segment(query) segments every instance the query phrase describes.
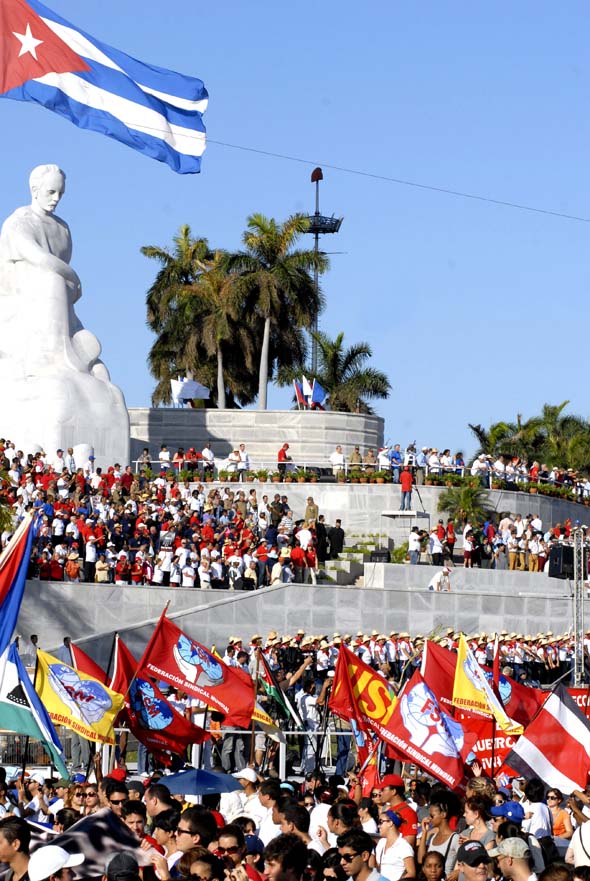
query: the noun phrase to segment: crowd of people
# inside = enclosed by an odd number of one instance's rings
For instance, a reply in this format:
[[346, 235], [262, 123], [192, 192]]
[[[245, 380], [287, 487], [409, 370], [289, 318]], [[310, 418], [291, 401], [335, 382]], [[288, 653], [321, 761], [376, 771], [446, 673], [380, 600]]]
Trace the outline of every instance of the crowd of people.
[[[131, 466], [112, 465], [104, 472], [94, 465], [94, 456], [80, 466], [73, 460], [73, 451], [57, 451], [54, 461], [39, 453], [23, 468], [14, 447], [7, 446], [0, 453], [0, 469], [7, 473], [3, 495], [12, 507], [17, 522], [29, 509], [40, 514], [40, 526], [36, 536], [29, 575], [43, 580], [189, 587], [251, 590], [281, 583], [315, 583], [320, 569], [327, 559], [335, 559], [342, 552], [345, 537], [340, 519], [328, 525], [311, 495], [300, 518], [295, 517], [286, 494], [258, 495], [256, 488], [210, 487], [206, 482], [179, 481], [165, 473], [132, 472]], [[7, 527], [0, 537], [2, 548], [9, 542], [13, 530]]]
[[[413, 526], [408, 537], [408, 557], [411, 565], [416, 565], [423, 561], [436, 566], [445, 566], [448, 570], [461, 561], [465, 568], [476, 567], [490, 569], [549, 573], [548, 564], [552, 548], [561, 545], [572, 545], [572, 530], [580, 525], [567, 518], [546, 528], [538, 513], [525, 515], [505, 513], [499, 516], [491, 515], [480, 522], [471, 523], [468, 518], [462, 525], [457, 525], [453, 518], [439, 519], [436, 525], [428, 531]], [[584, 541], [590, 539], [589, 528], [582, 524]]]
[[[240, 789], [199, 799], [189, 792], [176, 794], [166, 786], [167, 777], [156, 773], [144, 780], [134, 779], [122, 765], [103, 778], [98, 762], [94, 773], [70, 779], [49, 779], [39, 772], [8, 778], [0, 768], [0, 862], [5, 863], [4, 881], [65, 881], [101, 876], [108, 881], [122, 881], [186, 879], [190, 881], [387, 881], [484, 881], [491, 878], [521, 881], [587, 881], [590, 877], [590, 787], [582, 780], [579, 788], [568, 794], [535, 778], [516, 778], [500, 786], [482, 775], [470, 778], [463, 797], [424, 775], [403, 776], [388, 769], [364, 790], [357, 768], [327, 778], [319, 767], [306, 775], [281, 780], [276, 774], [264, 777], [249, 766], [234, 774]], [[100, 833], [100, 849], [96, 845], [97, 829]]]

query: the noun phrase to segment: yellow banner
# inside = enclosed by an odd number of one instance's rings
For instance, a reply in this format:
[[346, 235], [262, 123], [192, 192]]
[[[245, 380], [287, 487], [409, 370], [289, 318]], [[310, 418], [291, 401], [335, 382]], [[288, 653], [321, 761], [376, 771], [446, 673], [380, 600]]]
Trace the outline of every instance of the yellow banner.
[[88, 675], [75, 669], [43, 651], [37, 651], [37, 670], [35, 680], [35, 689], [53, 722], [67, 727], [88, 740], [110, 744], [115, 743], [114, 722], [123, 705], [124, 697]]
[[461, 635], [459, 640], [452, 701], [453, 705], [463, 710], [482, 713], [494, 717], [498, 725], [502, 730], [511, 734], [521, 734], [524, 728], [519, 725], [506, 714], [504, 708], [486, 679], [485, 673], [474, 657], [467, 644], [465, 637]]

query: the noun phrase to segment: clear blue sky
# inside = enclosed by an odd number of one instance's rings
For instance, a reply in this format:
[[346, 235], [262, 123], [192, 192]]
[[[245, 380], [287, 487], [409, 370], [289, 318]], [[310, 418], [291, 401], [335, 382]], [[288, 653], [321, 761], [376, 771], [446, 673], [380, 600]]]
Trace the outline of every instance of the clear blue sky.
[[[28, 201], [27, 178], [33, 165], [56, 161], [68, 174], [68, 190], [58, 212], [71, 224], [74, 240], [73, 264], [83, 281], [80, 317], [102, 340], [104, 360], [132, 406], [147, 406], [154, 383], [144, 363], [152, 340], [145, 326], [145, 294], [157, 267], [138, 252], [143, 244], [167, 245], [182, 222], [220, 248], [238, 248], [247, 215], [257, 210], [282, 220], [294, 211], [313, 210], [313, 188], [308, 179], [314, 164], [328, 163], [590, 218], [589, 182], [590, 12], [587, 2], [404, 3], [375, 1], [364, 8], [347, 0], [300, 5], [230, 0], [166, 7], [154, 0], [48, 0], [47, 5], [91, 34], [144, 61], [203, 78], [211, 99], [205, 118], [210, 139], [310, 159], [312, 166], [209, 144], [200, 176], [181, 176], [110, 139], [80, 130], [36, 104], [0, 100], [2, 142], [1, 217]], [[340, 251], [323, 283], [328, 305], [320, 324], [330, 335], [342, 330], [348, 343], [366, 339], [374, 350], [374, 364], [388, 373], [394, 389], [389, 400], [378, 405], [390, 440], [473, 450], [468, 424], [533, 415], [546, 402], [572, 401], [570, 410], [588, 416], [587, 340], [590, 224], [539, 215], [326, 169], [321, 208], [345, 217], [339, 236], [326, 241], [326, 250]], [[288, 392], [274, 390], [270, 405], [291, 406]]]

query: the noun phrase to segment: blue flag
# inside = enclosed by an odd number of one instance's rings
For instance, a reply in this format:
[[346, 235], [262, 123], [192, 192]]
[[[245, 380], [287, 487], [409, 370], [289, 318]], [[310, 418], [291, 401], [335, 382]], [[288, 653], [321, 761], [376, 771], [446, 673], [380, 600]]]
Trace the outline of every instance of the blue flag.
[[166, 163], [179, 174], [200, 172], [201, 156], [205, 148], [205, 129], [201, 118], [209, 99], [202, 80], [140, 62], [90, 36], [35, 0], [0, 0], [0, 96], [19, 100], [36, 102], [58, 113], [80, 127], [107, 135], [150, 157]]
[[322, 405], [326, 399], [327, 396], [325, 391], [319, 383], [314, 378], [311, 400], [311, 403]]

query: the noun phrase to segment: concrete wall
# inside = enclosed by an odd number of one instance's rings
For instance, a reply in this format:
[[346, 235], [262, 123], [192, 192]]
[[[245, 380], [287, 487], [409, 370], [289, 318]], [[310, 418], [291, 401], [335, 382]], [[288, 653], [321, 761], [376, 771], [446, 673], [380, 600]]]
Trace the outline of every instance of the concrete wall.
[[173, 453], [178, 447], [201, 449], [206, 441], [210, 441], [215, 457], [224, 458], [241, 442], [245, 443], [254, 467], [267, 467], [267, 463], [275, 463], [279, 447], [285, 442], [290, 443], [290, 453], [296, 463], [308, 462], [328, 464], [326, 460], [337, 444], [341, 444], [347, 457], [357, 444], [364, 453], [371, 445], [375, 450], [383, 444], [384, 421], [381, 417], [331, 412], [287, 410], [283, 411], [151, 408], [129, 409], [132, 459], [136, 459], [145, 446], [149, 446], [152, 455], [156, 457], [162, 443], [167, 443]]
[[38, 633], [42, 649], [55, 648], [68, 634], [105, 667], [108, 661], [113, 634], [116, 629], [137, 655], [141, 654], [166, 601], [172, 600], [168, 615], [197, 640], [222, 647], [233, 634], [249, 639], [256, 631], [264, 636], [272, 629], [292, 634], [300, 628], [313, 634], [397, 629], [426, 635], [438, 626], [450, 626], [471, 633], [504, 629], [533, 633], [551, 628], [555, 633], [566, 631], [572, 624], [572, 606], [567, 583], [524, 573], [455, 570], [452, 577], [453, 591], [447, 594], [426, 591], [426, 586], [436, 569], [425, 566], [416, 567], [373, 564], [366, 566], [366, 587], [354, 587], [290, 585], [267, 588], [253, 593], [126, 587], [28, 582], [17, 630], [27, 639], [31, 632]]

